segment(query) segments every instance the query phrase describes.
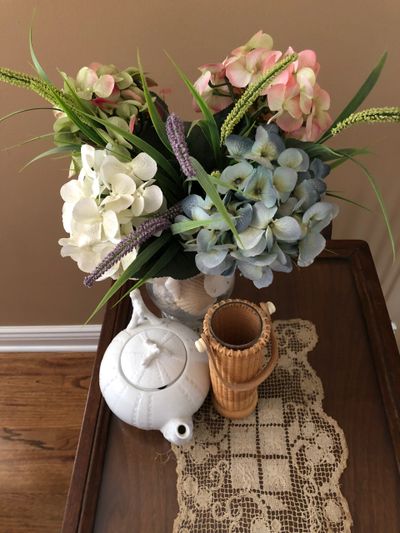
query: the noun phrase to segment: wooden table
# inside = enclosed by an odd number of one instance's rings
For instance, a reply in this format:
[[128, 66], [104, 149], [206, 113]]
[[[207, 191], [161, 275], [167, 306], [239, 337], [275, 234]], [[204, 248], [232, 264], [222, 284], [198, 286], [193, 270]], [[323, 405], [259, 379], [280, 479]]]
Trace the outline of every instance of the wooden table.
[[[272, 287], [259, 291], [246, 280], [238, 279], [234, 295], [255, 301], [272, 300], [279, 308], [273, 318], [286, 319], [298, 317], [312, 321], [316, 326], [320, 340], [309, 359], [322, 380], [325, 392], [324, 410], [337, 420], [345, 433], [349, 450], [348, 466], [342, 477], [342, 490], [348, 501], [354, 522], [355, 533], [399, 533], [400, 524], [400, 359], [378, 278], [367, 244], [360, 241], [330, 241], [326, 252], [309, 268], [296, 270], [290, 274], [276, 274]], [[98, 384], [98, 370], [103, 352], [111, 340], [126, 324], [129, 317], [129, 301], [125, 300], [115, 308], [108, 307], [102, 331], [99, 349], [95, 364], [64, 518], [63, 533], [135, 533], [170, 533], [177, 512], [175, 460], [171, 453], [167, 462], [161, 460], [170, 447], [158, 431], [144, 432], [128, 426], [111, 415], [100, 395]]]

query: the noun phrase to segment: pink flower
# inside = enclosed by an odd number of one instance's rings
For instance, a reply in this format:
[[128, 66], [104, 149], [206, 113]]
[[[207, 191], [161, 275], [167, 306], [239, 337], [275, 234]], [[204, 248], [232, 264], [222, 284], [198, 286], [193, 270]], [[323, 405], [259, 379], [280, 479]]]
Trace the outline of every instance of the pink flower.
[[[304, 50], [298, 53], [298, 60], [294, 64], [296, 72], [303, 68], [308, 67], [312, 69], [315, 73], [317, 75], [319, 71], [320, 66], [316, 59], [316, 55], [315, 51], [311, 50]], [[290, 53], [293, 53], [293, 49], [289, 47]]]
[[[224, 63], [219, 63], [215, 64], [206, 64], [198, 69], [203, 73], [194, 84], [195, 88], [213, 111], [217, 112], [225, 108], [231, 104], [232, 100], [229, 94], [227, 87], [223, 85], [214, 89], [210, 85], [219, 85], [225, 83], [225, 67]], [[196, 111], [200, 111], [197, 105], [194, 101], [193, 106]]]
[[140, 104], [144, 104], [144, 97], [139, 93], [138, 89], [134, 88], [130, 88], [128, 89], [123, 89], [120, 94], [123, 99], [136, 101]]
[[162, 87], [164, 88], [160, 88], [159, 91], [158, 91], [162, 99], [165, 100], [167, 96], [171, 95], [173, 93], [173, 89], [168, 87]]
[[292, 131], [290, 136], [305, 141], [316, 141], [321, 136], [323, 132], [327, 130], [332, 123], [332, 120], [328, 112], [330, 105], [330, 95], [318, 85], [316, 84], [314, 88], [314, 95], [311, 112], [306, 119], [306, 123], [304, 127], [302, 127], [295, 131]]
[[115, 84], [111, 93], [108, 98], [98, 97], [92, 98], [91, 103], [104, 110], [110, 109], [108, 110], [114, 109], [118, 107], [118, 102], [120, 95], [120, 91]]
[[136, 115], [132, 115], [129, 122], [129, 128], [132, 133], [134, 132], [134, 129], [136, 121]]
[[281, 129], [286, 132], [294, 131], [300, 128], [304, 122], [303, 113], [300, 104], [300, 93], [298, 84], [292, 76], [286, 84], [277, 84], [268, 88], [268, 106], [271, 111], [275, 111], [276, 113], [270, 120], [270, 121], [274, 120]]
[[304, 50], [298, 54], [298, 60], [294, 65], [294, 70], [297, 82], [299, 86], [300, 94], [300, 105], [303, 113], [307, 115], [311, 112], [311, 108], [313, 99], [314, 87], [316, 83], [316, 78], [319, 71], [319, 64], [316, 59], [316, 53], [311, 50]]
[[307, 136], [307, 140], [313, 141], [317, 140], [326, 129], [332, 124], [332, 120], [328, 112], [330, 105], [330, 97], [328, 93], [317, 85], [316, 84], [314, 91], [314, 96], [313, 105], [311, 113], [307, 119], [306, 126]]
[[264, 33], [260, 30], [250, 38], [248, 42], [244, 45], [237, 48], [232, 51], [230, 55], [233, 56], [240, 56], [244, 55], [253, 50], [257, 48], [262, 48], [266, 50], [272, 50], [273, 45], [273, 41], [272, 37]]
[[[330, 99], [328, 93], [320, 88], [317, 82], [317, 76], [320, 68], [316, 54], [313, 50], [304, 50], [298, 53], [298, 59], [287, 68], [267, 87], [261, 93], [260, 98], [265, 97], [270, 111], [275, 114], [268, 121], [273, 121], [286, 133], [304, 140], [315, 140], [332, 122], [329, 113]], [[196, 89], [214, 111], [220, 111], [232, 103], [231, 96], [228, 87], [224, 84], [227, 79], [235, 93], [240, 95], [246, 87], [256, 82], [275, 64], [284, 56], [293, 53], [293, 49], [290, 46], [284, 55], [281, 51], [272, 50], [273, 42], [270, 36], [259, 31], [244, 45], [234, 49], [228, 57], [221, 63], [204, 65], [200, 69], [202, 74], [195, 84]], [[195, 110], [199, 110], [195, 104]]]
[[277, 62], [283, 54], [278, 51], [271, 51], [261, 48], [257, 48], [246, 54], [241, 56], [234, 56], [227, 59], [225, 63], [226, 65], [226, 75], [231, 84], [235, 87], [240, 88], [246, 87], [250, 84], [256, 82], [260, 77], [263, 74]]
[[[281, 79], [273, 85], [268, 87], [266, 91], [269, 109], [276, 113], [269, 121], [275, 121], [282, 130], [302, 140], [314, 140], [318, 138], [321, 132], [328, 127], [331, 121], [328, 111], [330, 103], [329, 95], [317, 85], [316, 80], [320, 66], [317, 60], [315, 52], [311, 50], [305, 50], [298, 53], [298, 59], [282, 74], [287, 73], [287, 80]], [[287, 53], [293, 53], [293, 49], [289, 48]]]
[[114, 78], [110, 75], [107, 74], [99, 76], [97, 75], [96, 71], [88, 67], [84, 67], [79, 70], [76, 79], [76, 92], [79, 97], [86, 100], [91, 100], [93, 94], [101, 98], [108, 98], [113, 92], [115, 84]]

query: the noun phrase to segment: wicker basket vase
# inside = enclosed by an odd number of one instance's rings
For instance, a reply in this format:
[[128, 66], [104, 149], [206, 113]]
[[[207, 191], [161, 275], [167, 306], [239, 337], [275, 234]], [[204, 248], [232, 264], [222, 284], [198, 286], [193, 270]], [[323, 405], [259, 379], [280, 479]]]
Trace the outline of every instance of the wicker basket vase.
[[[220, 302], [211, 307], [204, 318], [202, 338], [208, 352], [214, 406], [221, 415], [233, 419], [245, 418], [253, 412], [258, 400], [257, 386], [269, 376], [275, 367], [278, 359], [278, 352], [276, 339], [272, 329], [271, 320], [267, 304], [257, 305], [248, 301], [239, 299], [228, 299]], [[266, 347], [270, 339], [272, 346], [271, 357], [266, 364]]]

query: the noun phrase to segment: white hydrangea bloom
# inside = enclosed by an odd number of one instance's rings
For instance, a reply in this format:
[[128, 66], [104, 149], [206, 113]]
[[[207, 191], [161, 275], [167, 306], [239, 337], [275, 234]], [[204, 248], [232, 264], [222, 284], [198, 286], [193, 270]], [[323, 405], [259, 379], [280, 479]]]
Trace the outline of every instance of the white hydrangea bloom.
[[[71, 179], [61, 187], [60, 194], [64, 201], [63, 210], [63, 227], [70, 237], [60, 239], [61, 255], [70, 257], [77, 262], [79, 269], [85, 272], [91, 272], [122, 238], [128, 234], [136, 224], [140, 222], [140, 217], [144, 217], [159, 210], [162, 206], [164, 200], [162, 192], [153, 179], [157, 171], [157, 164], [147, 153], [141, 153], [129, 162], [123, 163], [105, 150], [96, 150], [88, 145], [83, 145], [81, 149], [82, 168], [77, 179]], [[116, 278], [136, 258], [136, 250], [126, 256], [101, 278], [109, 277]]]

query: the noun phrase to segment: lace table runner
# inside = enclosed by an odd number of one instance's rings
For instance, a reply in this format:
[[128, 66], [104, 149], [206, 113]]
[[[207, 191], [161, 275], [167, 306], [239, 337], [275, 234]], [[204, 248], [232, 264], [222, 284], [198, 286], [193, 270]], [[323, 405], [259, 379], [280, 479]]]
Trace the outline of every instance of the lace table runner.
[[280, 360], [271, 377], [259, 387], [259, 402], [255, 413], [246, 419], [234, 421], [223, 418], [215, 412], [209, 398], [194, 418], [194, 441], [182, 447], [172, 446], [177, 462], [177, 489], [179, 512], [174, 523], [174, 533], [341, 533], [350, 531], [352, 522], [347, 503], [339, 488], [340, 477], [346, 465], [348, 451], [343, 432], [335, 421], [324, 412], [322, 407], [323, 391], [321, 382], [307, 361], [307, 355], [317, 344], [317, 335], [313, 324], [299, 319], [275, 322], [274, 326], [279, 342]]

